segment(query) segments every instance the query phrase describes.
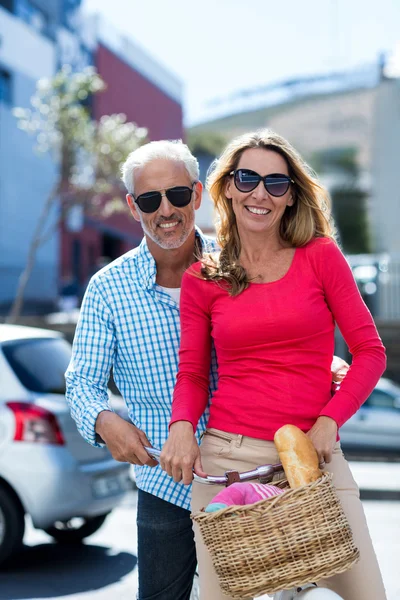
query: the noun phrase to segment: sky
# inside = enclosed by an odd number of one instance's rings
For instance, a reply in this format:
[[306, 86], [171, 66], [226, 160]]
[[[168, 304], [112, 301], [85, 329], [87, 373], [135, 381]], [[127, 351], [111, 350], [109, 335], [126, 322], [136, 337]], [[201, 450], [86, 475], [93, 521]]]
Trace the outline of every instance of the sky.
[[112, 25], [131, 38], [181, 80], [184, 86], [184, 119], [187, 126], [202, 120], [211, 100], [227, 96], [239, 90], [275, 83], [293, 77], [326, 73], [339, 70], [346, 70], [376, 61], [379, 53], [392, 51], [400, 41], [400, 0], [196, 0], [83, 0], [82, 8], [89, 13], [98, 12]]

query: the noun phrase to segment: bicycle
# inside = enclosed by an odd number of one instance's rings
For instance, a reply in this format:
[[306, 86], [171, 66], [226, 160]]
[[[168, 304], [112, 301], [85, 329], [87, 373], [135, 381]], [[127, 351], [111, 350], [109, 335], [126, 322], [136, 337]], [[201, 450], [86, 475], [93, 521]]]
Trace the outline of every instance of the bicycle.
[[[233, 470], [225, 472], [222, 476], [209, 475], [205, 478], [199, 476], [193, 472], [193, 480], [204, 485], [213, 485], [228, 486], [236, 482], [257, 481], [264, 484], [271, 482], [275, 474], [284, 472], [281, 464], [279, 463], [273, 465], [269, 464], [265, 465], [261, 465], [252, 470], [241, 473]], [[289, 590], [283, 590], [275, 593], [272, 600], [343, 600], [343, 598], [336, 593], [328, 589], [319, 587], [316, 583], [311, 582], [300, 587]], [[145, 449], [152, 458], [158, 461], [161, 453], [161, 451], [155, 448], [145, 447]], [[198, 582], [196, 577], [192, 591], [191, 600], [198, 600], [199, 596]]]

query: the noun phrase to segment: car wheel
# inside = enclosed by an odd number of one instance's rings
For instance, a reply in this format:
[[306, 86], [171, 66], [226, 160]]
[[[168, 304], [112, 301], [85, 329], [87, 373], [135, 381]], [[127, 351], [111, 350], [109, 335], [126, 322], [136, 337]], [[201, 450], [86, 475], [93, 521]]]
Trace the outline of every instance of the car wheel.
[[13, 493], [6, 488], [0, 485], [0, 564], [17, 551], [21, 547], [25, 529], [25, 523], [24, 512], [20, 504]]
[[79, 543], [85, 538], [93, 534], [101, 527], [109, 513], [108, 513], [94, 517], [80, 518], [79, 517], [73, 518], [67, 521], [56, 521], [53, 526], [50, 527], [44, 530], [59, 543]]

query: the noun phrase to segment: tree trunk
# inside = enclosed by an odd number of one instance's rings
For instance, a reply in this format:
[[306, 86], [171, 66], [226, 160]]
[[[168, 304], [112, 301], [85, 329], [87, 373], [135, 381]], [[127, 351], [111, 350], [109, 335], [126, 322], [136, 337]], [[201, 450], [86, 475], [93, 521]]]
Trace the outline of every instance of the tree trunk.
[[28, 282], [32, 273], [36, 258], [36, 253], [42, 242], [43, 230], [51, 208], [53, 203], [59, 194], [60, 186], [58, 182], [49, 195], [44, 205], [34, 232], [28, 252], [27, 262], [24, 269], [19, 278], [16, 295], [9, 314], [6, 319], [6, 323], [15, 324], [20, 316], [23, 306], [25, 290]]

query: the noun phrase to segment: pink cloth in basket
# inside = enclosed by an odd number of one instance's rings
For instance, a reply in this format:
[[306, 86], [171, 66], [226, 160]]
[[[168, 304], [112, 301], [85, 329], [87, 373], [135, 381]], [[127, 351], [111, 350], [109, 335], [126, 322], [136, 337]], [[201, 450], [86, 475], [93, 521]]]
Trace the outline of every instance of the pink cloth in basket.
[[211, 512], [218, 510], [227, 506], [251, 504], [267, 498], [271, 498], [284, 492], [285, 491], [276, 486], [268, 484], [254, 483], [235, 483], [225, 488], [216, 495], [206, 509], [206, 512]]

